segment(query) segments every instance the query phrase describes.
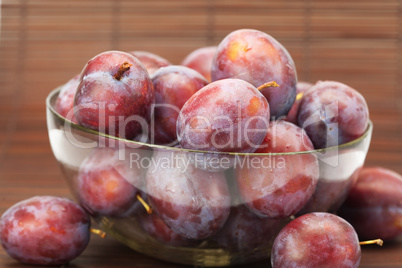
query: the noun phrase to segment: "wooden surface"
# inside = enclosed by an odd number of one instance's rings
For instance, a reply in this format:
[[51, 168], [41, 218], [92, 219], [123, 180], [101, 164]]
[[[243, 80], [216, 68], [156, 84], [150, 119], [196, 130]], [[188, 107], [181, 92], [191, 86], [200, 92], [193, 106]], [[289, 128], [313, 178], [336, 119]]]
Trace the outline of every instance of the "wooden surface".
[[[366, 164], [384, 166], [402, 174], [402, 2], [395, 0], [365, 0], [357, 1], [339, 0], [279, 1], [247, 0], [195, 0], [99, 1], [77, 0], [61, 1], [39, 0], [3, 0], [1, 7], [0, 70], [0, 214], [17, 201], [36, 195], [47, 195], [70, 196], [49, 146], [45, 117], [45, 98], [50, 91], [80, 72], [87, 60], [104, 50], [146, 50], [159, 54], [177, 65], [190, 52], [198, 47], [217, 44], [230, 31], [241, 28], [255, 28], [269, 33], [286, 46], [293, 57], [300, 81], [335, 80], [343, 82], [357, 89], [365, 96], [370, 108], [370, 116], [374, 123], [374, 133]], [[179, 267], [157, 261], [134, 252], [110, 238], [104, 240], [94, 237], [86, 251], [79, 258], [72, 262], [71, 267]], [[400, 238], [398, 243], [388, 244], [382, 248], [369, 246], [363, 249], [362, 267], [402, 267], [402, 242]], [[0, 250], [0, 267], [22, 267]], [[255, 267], [267, 267], [267, 262], [263, 262]]]

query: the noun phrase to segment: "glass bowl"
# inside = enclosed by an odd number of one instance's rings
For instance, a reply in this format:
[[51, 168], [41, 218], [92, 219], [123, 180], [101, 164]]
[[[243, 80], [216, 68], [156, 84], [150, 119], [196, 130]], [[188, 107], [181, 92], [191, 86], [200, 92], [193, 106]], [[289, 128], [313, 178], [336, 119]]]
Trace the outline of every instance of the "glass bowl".
[[[356, 180], [357, 171], [362, 167], [370, 144], [372, 129], [371, 121], [364, 135], [353, 141], [336, 147], [303, 152], [254, 154], [219, 153], [196, 151], [155, 145], [121, 139], [91, 130], [68, 121], [55, 111], [54, 104], [61, 88], [57, 88], [47, 97], [47, 123], [51, 147], [74, 197], [106, 232], [138, 252], [166, 261], [199, 266], [223, 266], [249, 263], [270, 257], [273, 240], [281, 228], [296, 216], [313, 211], [336, 212]], [[240, 177], [246, 181], [255, 176], [285, 176], [278, 182], [295, 173], [299, 175], [316, 172], [316, 180], [310, 184], [308, 198], [296, 205], [292, 203], [302, 199], [297, 188], [304, 182], [292, 178], [273, 192], [279, 197], [271, 200], [273, 204], [300, 208], [290, 213], [279, 210], [280, 214], [259, 214], [258, 200], [240, 194]], [[248, 189], [253, 193], [260, 189]]]

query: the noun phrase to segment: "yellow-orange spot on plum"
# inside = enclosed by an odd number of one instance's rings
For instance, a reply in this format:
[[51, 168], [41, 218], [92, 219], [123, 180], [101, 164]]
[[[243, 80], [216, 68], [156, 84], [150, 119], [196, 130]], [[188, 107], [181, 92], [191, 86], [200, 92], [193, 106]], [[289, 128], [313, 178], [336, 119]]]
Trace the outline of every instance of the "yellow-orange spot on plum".
[[249, 103], [247, 107], [247, 113], [249, 116], [253, 116], [257, 114], [261, 106], [261, 102], [259, 98], [255, 96], [249, 101]]
[[192, 119], [190, 123], [191, 128], [194, 128], [192, 129], [197, 128], [198, 124], [198, 121], [200, 120], [196, 119]]
[[324, 222], [324, 229], [329, 232], [333, 230], [331, 229], [333, 229], [331, 225], [326, 222]]
[[265, 52], [265, 57], [270, 59], [271, 63], [274, 64], [275, 64], [281, 61], [278, 51], [275, 47], [274, 45], [269, 42], [265, 42], [262, 44], [262, 48], [264, 49], [260, 50]]
[[229, 49], [228, 47], [227, 54], [228, 57], [231, 61], [235, 61], [239, 58], [243, 56], [245, 55], [243, 54], [247, 52], [252, 49], [249, 46], [248, 48], [248, 44], [239, 42], [240, 41], [236, 41], [231, 43]]
[[54, 233], [56, 233], [65, 234], [66, 232], [64, 230], [56, 228], [55, 226], [51, 226], [49, 229]]
[[402, 217], [397, 217], [397, 218], [394, 222], [394, 226], [395, 226], [400, 229], [402, 229]]
[[105, 185], [106, 187], [106, 189], [107, 193], [111, 193], [111, 194], [115, 192], [116, 188], [118, 188], [118, 182], [114, 180], [108, 180]]

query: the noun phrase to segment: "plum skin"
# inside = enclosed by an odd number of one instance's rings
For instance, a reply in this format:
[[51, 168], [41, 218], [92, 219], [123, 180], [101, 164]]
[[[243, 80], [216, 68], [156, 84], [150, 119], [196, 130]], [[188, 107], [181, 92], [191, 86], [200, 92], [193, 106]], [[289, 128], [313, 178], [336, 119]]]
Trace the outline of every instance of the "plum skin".
[[75, 94], [77, 90], [77, 88], [79, 84], [79, 80], [80, 74], [78, 74], [72, 78], [65, 84], [61, 87], [60, 91], [55, 103], [54, 108], [60, 115], [74, 123], [78, 123], [74, 115], [73, 107]]
[[281, 220], [266, 218], [262, 218], [258, 216], [243, 205], [239, 205], [231, 208], [230, 214], [225, 224], [220, 231], [211, 238], [215, 242], [222, 248], [236, 250], [245, 252], [254, 250], [258, 248], [262, 249], [272, 245], [274, 239], [281, 226]]
[[151, 77], [159, 68], [164, 67], [171, 65], [171, 63], [166, 59], [156, 54], [146, 51], [130, 51], [132, 52], [128, 52], [133, 55], [140, 60], [148, 72]]
[[[136, 195], [140, 193], [139, 189], [141, 188], [142, 180], [142, 173], [140, 169], [134, 166], [130, 166], [129, 159], [119, 159], [119, 150], [107, 148], [96, 148], [91, 153], [83, 162], [80, 167], [77, 179], [77, 191], [80, 204], [92, 215], [102, 215], [116, 217], [123, 217], [130, 213], [135, 209], [137, 204]], [[126, 148], [125, 157], [128, 158], [130, 151]]]
[[319, 81], [303, 95], [300, 105], [297, 119], [298, 125], [306, 131], [313, 143], [316, 149], [331, 147], [346, 143], [360, 137], [367, 129], [369, 118], [369, 113], [367, 104], [363, 96], [354, 89], [342, 83], [333, 81]]
[[[293, 215], [303, 208], [315, 191], [319, 175], [318, 159], [312, 154], [302, 154], [298, 155], [251, 156], [249, 157], [254, 158], [273, 157], [272, 163], [278, 163], [283, 162], [283, 165], [277, 164], [271, 164], [268, 168], [261, 164], [261, 166], [248, 166], [236, 168], [236, 177], [239, 193], [242, 199], [248, 207], [258, 215], [273, 218], [283, 218]], [[294, 124], [282, 120], [271, 122], [268, 132], [256, 153], [282, 153], [308, 151], [314, 149], [310, 140], [304, 131]]]
[[211, 71], [213, 59], [217, 50], [217, 46], [210, 46], [206, 47], [202, 47], [197, 49], [193, 51], [185, 57], [181, 63], [181, 65], [191, 68], [195, 70], [205, 77], [207, 81], [211, 82]]
[[146, 175], [146, 189], [148, 200], [155, 213], [176, 233], [185, 237], [193, 239], [204, 239], [211, 236], [221, 229], [229, 216], [231, 199], [229, 190], [223, 172], [208, 172], [200, 169], [196, 169], [193, 165], [186, 166], [185, 163], [189, 163], [186, 154], [170, 151], [163, 151], [161, 150], [154, 153], [152, 163]]
[[89, 241], [89, 237], [90, 219], [83, 209], [68, 199], [50, 196], [36, 196], [20, 202], [9, 208], [2, 216], [0, 222], [0, 236], [2, 245], [8, 254], [15, 259], [23, 263], [39, 265], [62, 265], [79, 256], [86, 247]]
[[154, 238], [158, 241], [164, 244], [174, 246], [187, 246], [196, 245], [196, 240], [189, 239], [180, 235], [176, 233], [168, 227], [162, 219], [155, 213], [149, 214], [142, 214], [139, 219], [141, 225], [144, 231]]
[[154, 123], [153, 121], [150, 126], [154, 128], [150, 130], [151, 141], [158, 144], [168, 144], [177, 141], [176, 126], [177, 120], [180, 110], [188, 99], [200, 89], [208, 84], [208, 81], [200, 74], [196, 71], [187, 67], [172, 65], [171, 66], [163, 67], [157, 70], [151, 78], [154, 86], [155, 96]]
[[241, 152], [246, 153], [255, 151], [261, 143], [267, 131], [270, 116], [269, 105], [266, 99], [256, 88], [246, 81], [238, 79], [224, 79], [209, 84], [198, 91], [184, 104], [179, 114], [176, 127], [178, 140], [182, 148], [207, 151], [224, 152]]
[[375, 239], [380, 238], [384, 240], [391, 240], [402, 234], [402, 176], [394, 171], [380, 167], [364, 167], [359, 172], [357, 181], [350, 191], [348, 197], [345, 202], [341, 207], [338, 214], [352, 224], [361, 239]]
[[347, 197], [350, 190], [356, 182], [360, 168], [357, 168], [349, 177], [338, 180], [329, 180], [324, 177], [319, 178], [316, 186], [316, 190], [313, 195], [304, 207], [299, 211], [297, 215], [301, 215], [313, 212], [328, 212], [333, 213], [337, 212], [340, 207]]
[[232, 32], [223, 39], [219, 45], [213, 61], [211, 73], [212, 81], [215, 81], [226, 78], [237, 78], [242, 79], [252, 84], [257, 88], [267, 82], [274, 81], [279, 84], [278, 88], [267, 87], [260, 91], [266, 98], [270, 105], [271, 116], [277, 119], [282, 116], [286, 115], [294, 102], [296, 95], [296, 89], [297, 77], [296, 68], [292, 58], [284, 46], [271, 36], [261, 31], [248, 29], [241, 29]]
[[[153, 85], [147, 71], [140, 61], [131, 54], [119, 51], [107, 51], [97, 55], [88, 61], [81, 73], [80, 80], [74, 100], [74, 110], [75, 116], [79, 124], [85, 127], [114, 136], [129, 139], [135, 138], [140, 132], [144, 130], [144, 125], [150, 122], [151, 110], [155, 100]], [[119, 80], [114, 77], [120, 68], [126, 61], [130, 66], [123, 74]]]
[[286, 116], [286, 118], [285, 120], [292, 123], [297, 124], [297, 117], [300, 104], [302, 98], [305, 92], [313, 86], [313, 84], [307, 82], [299, 81], [298, 81], [296, 85], [296, 91], [297, 93], [296, 98], [291, 108]]
[[361, 249], [359, 243], [359, 239], [353, 227], [345, 220], [333, 214], [321, 212], [306, 214], [297, 218], [286, 225], [279, 233], [275, 239], [271, 254], [271, 263], [273, 268], [278, 267], [312, 268], [317, 267], [359, 267], [361, 256]]

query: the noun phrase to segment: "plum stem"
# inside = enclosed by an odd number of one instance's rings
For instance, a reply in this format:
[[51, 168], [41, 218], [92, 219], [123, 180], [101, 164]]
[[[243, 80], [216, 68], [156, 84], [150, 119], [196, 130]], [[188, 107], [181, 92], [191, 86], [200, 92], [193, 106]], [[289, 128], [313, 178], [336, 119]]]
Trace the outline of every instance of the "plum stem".
[[261, 85], [256, 89], [260, 91], [263, 89], [269, 87], [279, 87], [279, 86], [275, 81], [271, 81], [266, 83], [265, 83]]
[[383, 240], [379, 239], [374, 239], [376, 240], [371, 240], [359, 242], [360, 245], [364, 245], [375, 244], [382, 246], [383, 244]]
[[152, 209], [142, 198], [138, 193], [136, 196], [137, 200], [141, 203], [147, 212], [148, 214], [152, 214]]
[[131, 66], [134, 66], [128, 62], [124, 62], [119, 68], [119, 69], [116, 74], [115, 73], [113, 77], [117, 80], [120, 81], [124, 73], [129, 70]]
[[299, 92], [296, 96], [296, 101], [299, 101], [303, 96], [303, 92]]
[[101, 238], [105, 238], [106, 237], [106, 233], [104, 231], [97, 229], [91, 228], [90, 231], [91, 232], [101, 237]]

